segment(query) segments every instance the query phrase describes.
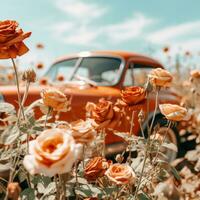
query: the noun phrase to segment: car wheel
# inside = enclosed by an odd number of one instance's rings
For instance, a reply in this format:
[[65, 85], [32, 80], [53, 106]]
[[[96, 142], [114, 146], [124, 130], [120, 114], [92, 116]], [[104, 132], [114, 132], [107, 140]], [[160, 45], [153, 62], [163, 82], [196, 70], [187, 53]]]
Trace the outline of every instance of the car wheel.
[[[177, 130], [176, 125], [172, 125], [168, 128], [167, 124], [167, 120], [161, 115], [157, 115], [153, 124], [153, 128], [156, 128], [154, 127], [159, 126], [159, 134], [165, 136], [165, 142], [170, 143], [174, 143], [172, 144], [176, 145], [178, 151], [176, 152], [173, 150], [166, 148], [161, 149], [162, 153], [164, 153], [166, 155], [167, 161], [171, 162], [175, 160], [179, 156], [181, 152], [180, 143], [180, 137]], [[147, 128], [145, 131], [145, 135], [147, 135]]]

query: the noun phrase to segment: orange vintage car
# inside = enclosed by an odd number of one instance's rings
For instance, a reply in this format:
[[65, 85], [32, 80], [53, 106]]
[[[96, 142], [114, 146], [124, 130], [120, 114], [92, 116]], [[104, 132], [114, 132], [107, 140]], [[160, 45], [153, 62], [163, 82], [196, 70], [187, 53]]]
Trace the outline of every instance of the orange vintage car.
[[[48, 77], [49, 82], [56, 87], [61, 87], [67, 96], [72, 96], [72, 110], [61, 115], [62, 120], [70, 122], [81, 118], [85, 119], [85, 106], [87, 102], [97, 102], [101, 97], [114, 102], [120, 97], [120, 91], [128, 86], [138, 85], [142, 85], [146, 82], [147, 74], [154, 68], [164, 68], [162, 64], [150, 57], [135, 53], [119, 51], [97, 51], [93, 52], [84, 52], [63, 57], [54, 62], [47, 72], [45, 76]], [[17, 94], [15, 86], [4, 86], [0, 88], [0, 99], [13, 104], [17, 107]], [[124, 144], [120, 138], [113, 134], [107, 134], [106, 140], [108, 153], [115, 153], [122, 150], [124, 148]], [[179, 98], [169, 90], [165, 89], [162, 89], [159, 96], [159, 103], [179, 103]], [[142, 108], [145, 112], [147, 105], [145, 103], [131, 107], [134, 111], [134, 126], [133, 130], [134, 134], [139, 135], [140, 131], [138, 121], [138, 113]], [[35, 100], [39, 99], [41, 90], [47, 86], [37, 86], [31, 86], [26, 104], [28, 105]], [[167, 138], [172, 142], [179, 146], [179, 140], [175, 126], [168, 130]], [[151, 121], [155, 104], [155, 98], [153, 94], [150, 98], [150, 112], [143, 126], [144, 130], [147, 128], [147, 122]], [[159, 122], [163, 129], [163, 131], [167, 131], [165, 125], [166, 123], [158, 109], [157, 111], [156, 118], [156, 122]], [[128, 132], [130, 129], [130, 122], [122, 124], [119, 128], [120, 131]], [[168, 152], [173, 160], [176, 156], [176, 153]], [[127, 115], [131, 115], [131, 109]], [[21, 90], [23, 93], [24, 89], [22, 86]], [[62, 78], [62, 82], [58, 81]]]

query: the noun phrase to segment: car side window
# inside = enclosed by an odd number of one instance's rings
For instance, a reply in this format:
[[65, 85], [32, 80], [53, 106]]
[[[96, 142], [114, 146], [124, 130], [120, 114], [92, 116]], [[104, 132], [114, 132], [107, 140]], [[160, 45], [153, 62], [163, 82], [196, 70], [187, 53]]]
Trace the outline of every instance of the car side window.
[[134, 84], [134, 73], [133, 69], [134, 71], [133, 67], [134, 69], [134, 64], [132, 63], [130, 63], [128, 69], [127, 68], [126, 72], [123, 85], [126, 87], [127, 86], [133, 86]]
[[122, 84], [126, 87], [127, 86], [134, 86], [132, 85], [139, 86], [144, 86], [144, 85], [147, 81], [148, 75], [153, 68], [154, 67], [150, 66], [134, 63], [136, 64], [130, 63], [125, 75], [124, 84]]

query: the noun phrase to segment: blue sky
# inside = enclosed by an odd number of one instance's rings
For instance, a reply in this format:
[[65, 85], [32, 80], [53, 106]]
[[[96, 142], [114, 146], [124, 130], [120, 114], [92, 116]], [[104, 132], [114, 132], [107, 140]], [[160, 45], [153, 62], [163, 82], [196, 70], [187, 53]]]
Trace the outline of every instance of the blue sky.
[[[163, 58], [160, 52], [161, 48], [166, 45], [171, 47], [171, 54], [175, 55], [179, 52], [183, 52], [188, 50], [197, 54], [200, 50], [200, 0], [145, 0], [67, 0], [8, 0], [2, 1], [0, 9], [1, 20], [10, 19], [17, 20], [24, 31], [32, 31], [32, 36], [26, 42], [30, 49], [29, 53], [21, 58], [26, 64], [35, 62], [37, 60], [43, 60], [48, 64], [57, 57], [68, 53], [88, 50], [105, 49], [127, 50], [149, 54], [150, 53], [154, 56], [162, 60]], [[45, 45], [45, 49], [41, 51], [36, 50], [35, 45], [40, 42]]]

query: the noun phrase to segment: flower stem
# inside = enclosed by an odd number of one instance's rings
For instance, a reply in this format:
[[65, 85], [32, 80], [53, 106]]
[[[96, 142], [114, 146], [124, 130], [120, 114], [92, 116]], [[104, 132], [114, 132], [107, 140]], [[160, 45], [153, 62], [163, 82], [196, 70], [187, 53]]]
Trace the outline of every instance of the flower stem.
[[153, 116], [150, 127], [149, 131], [149, 135], [150, 135], [152, 130], [154, 121], [155, 119], [156, 113], [158, 106], [158, 101], [159, 89], [157, 89], [156, 93], [155, 102], [155, 106]]
[[[15, 62], [13, 58], [11, 58], [13, 66], [15, 73], [16, 81], [17, 89], [18, 99], [19, 109], [21, 110], [24, 121], [25, 120], [25, 116], [22, 104], [20, 91], [19, 82], [19, 78], [17, 68]], [[20, 114], [21, 116], [20, 111], [18, 116], [20, 119]]]
[[48, 107], [48, 111], [46, 115], [45, 123], [44, 124], [44, 128], [46, 128], [47, 123], [49, 115], [50, 115], [52, 108], [50, 107]]
[[165, 130], [165, 134], [161, 143], [159, 147], [158, 148], [154, 161], [155, 164], [158, 158], [158, 155], [163, 143], [164, 143], [165, 140], [168, 132], [171, 125], [171, 121], [170, 120], [166, 131]]
[[[134, 122], [134, 110], [132, 111], [131, 120], [131, 125], [129, 135], [129, 137], [131, 137], [133, 130], [134, 124], [133, 120]], [[129, 152], [128, 161], [130, 165], [131, 163], [131, 152], [132, 148], [131, 150], [132, 143], [130, 139], [129, 144]]]
[[158, 105], [158, 100], [159, 88], [156, 93], [155, 102], [155, 107], [154, 111], [153, 116], [150, 127], [148, 130], [148, 136], [146, 145], [144, 159], [142, 167], [141, 174], [139, 178], [138, 185], [137, 185], [134, 197], [134, 199], [136, 199], [138, 192], [139, 191], [142, 180], [144, 174], [144, 170], [146, 165], [146, 163], [148, 156], [148, 151], [150, 143], [150, 137], [153, 125], [155, 118], [156, 113]]

